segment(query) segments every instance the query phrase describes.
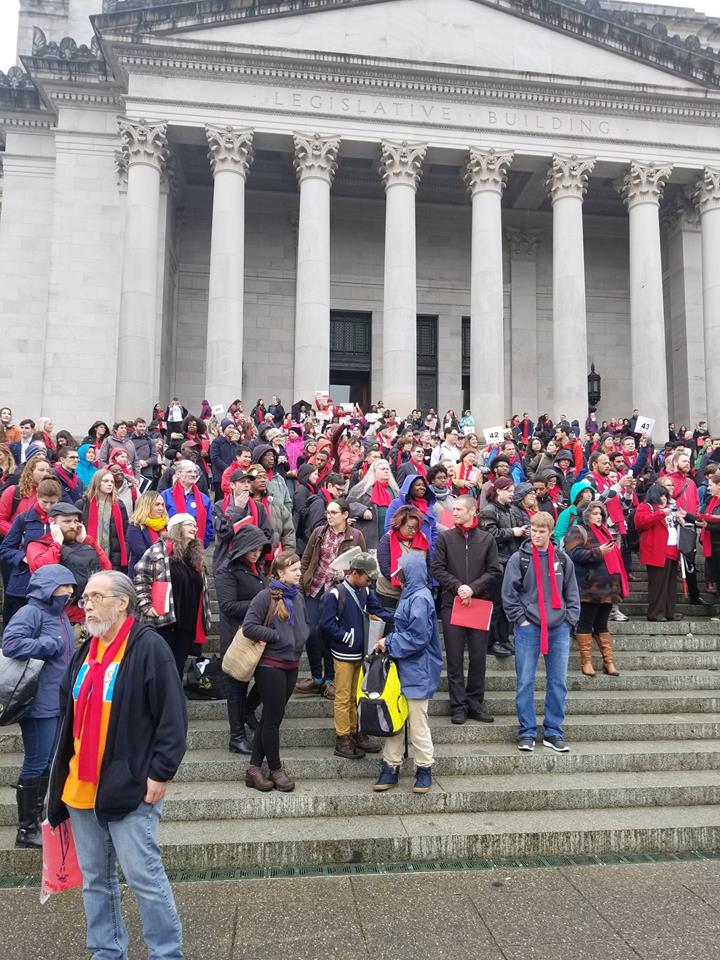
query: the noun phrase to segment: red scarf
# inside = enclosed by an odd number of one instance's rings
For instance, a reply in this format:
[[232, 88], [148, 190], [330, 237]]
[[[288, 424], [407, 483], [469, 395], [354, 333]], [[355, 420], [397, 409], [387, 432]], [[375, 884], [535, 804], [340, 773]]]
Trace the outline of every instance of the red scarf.
[[127, 639], [135, 620], [131, 617], [127, 617], [114, 640], [109, 644], [101, 660], [97, 660], [99, 638], [92, 636], [87, 661], [87, 671], [81, 685], [75, 707], [73, 726], [73, 737], [80, 740], [80, 747], [78, 759], [78, 780], [97, 784], [98, 776], [98, 756], [102, 716], [104, 678], [107, 667], [112, 663], [120, 648]]
[[478, 527], [478, 517], [474, 516], [472, 521], [469, 526], [462, 524], [455, 524], [456, 529], [458, 529], [466, 537], [467, 537], [469, 530]]
[[59, 465], [56, 465], [55, 470], [57, 474], [67, 485], [71, 490], [75, 490], [79, 483], [79, 479], [75, 473], [69, 474]]
[[[207, 510], [202, 499], [202, 495], [195, 483], [190, 494], [194, 500], [196, 505], [196, 520], [199, 540], [204, 543], [207, 521]], [[177, 513], [189, 513], [186, 503], [186, 496], [182, 487], [178, 481], [173, 486], [172, 490], [173, 500]]]
[[[711, 537], [709, 525], [702, 529], [701, 536], [701, 540], [704, 558], [710, 557], [712, 553]], [[710, 499], [710, 500], [704, 513], [706, 515], [713, 515], [714, 511], [720, 504], [720, 498], [714, 497]]]
[[475, 466], [469, 465], [464, 461], [461, 461], [459, 473], [459, 480], [467, 480], [471, 474], [476, 468]]
[[597, 492], [601, 493], [608, 489], [612, 486], [612, 483], [608, 476], [603, 476], [594, 471], [589, 475], [595, 480]]
[[421, 530], [414, 534], [411, 540], [402, 537], [397, 530], [391, 530], [389, 535], [390, 553], [391, 583], [393, 587], [401, 588], [403, 584], [395, 575], [398, 569], [400, 560], [403, 555], [402, 547], [402, 543], [407, 544], [411, 550], [418, 550], [429, 551], [429, 543], [424, 533]]
[[[121, 566], [127, 566], [128, 562], [128, 558], [123, 527], [121, 510], [118, 502], [114, 501], [112, 505], [112, 518], [120, 548], [120, 560]], [[96, 498], [92, 498], [89, 502], [88, 508], [87, 533], [97, 541], [98, 525], [98, 506]]]
[[414, 459], [412, 462], [417, 474], [422, 477], [428, 484], [427, 471], [424, 462], [417, 463]]
[[411, 505], [420, 511], [424, 515], [428, 515], [429, 505], [427, 500], [423, 498], [417, 499], [411, 499]]
[[[545, 602], [545, 589], [540, 552], [533, 544], [532, 548], [534, 571], [537, 585], [538, 603], [540, 619], [540, 653], [546, 655], [549, 650], [549, 637], [547, 612]], [[558, 588], [557, 579], [554, 562], [555, 558], [555, 552], [552, 542], [548, 542], [547, 555], [548, 570], [551, 587], [551, 609], [558, 610], [562, 608], [562, 603]]]
[[604, 555], [604, 560], [606, 567], [608, 573], [612, 575], [616, 574], [620, 576], [621, 581], [622, 597], [627, 597], [629, 594], [629, 586], [626, 572], [621, 553], [610, 532], [605, 526], [593, 526], [592, 529], [598, 542], [602, 545], [608, 543], [613, 543], [613, 549]]
[[378, 481], [374, 483], [370, 502], [379, 507], [388, 507], [392, 500], [389, 484], [383, 484]]
[[326, 488], [322, 487], [320, 490], [320, 492], [324, 498], [327, 504], [334, 502], [334, 498]]
[[627, 534], [627, 524], [623, 510], [620, 496], [608, 499], [604, 502], [607, 509], [609, 518], [611, 519], [621, 534]]

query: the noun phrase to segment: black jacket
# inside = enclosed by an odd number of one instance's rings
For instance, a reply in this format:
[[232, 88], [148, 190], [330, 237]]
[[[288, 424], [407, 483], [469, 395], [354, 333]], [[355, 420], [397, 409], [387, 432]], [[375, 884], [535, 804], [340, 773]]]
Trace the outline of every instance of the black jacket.
[[433, 575], [442, 587], [442, 608], [452, 607], [458, 588], [464, 584], [472, 588], [474, 598], [493, 599], [498, 585], [503, 575], [503, 570], [498, 558], [498, 551], [492, 535], [476, 527], [467, 530], [467, 536], [456, 527], [441, 533], [438, 537], [431, 563]]
[[243, 622], [251, 602], [264, 586], [262, 577], [254, 573], [248, 565], [238, 559], [225, 564], [215, 575], [215, 585], [220, 613], [220, 653], [223, 657], [236, 633]]
[[518, 544], [513, 533], [513, 522], [510, 506], [505, 507], [496, 502], [491, 502], [480, 511], [478, 517], [480, 528], [492, 535], [497, 547], [499, 560], [503, 566], [517, 549]]
[[[137, 623], [131, 629], [125, 653], [116, 675], [107, 739], [96, 793], [95, 812], [98, 819], [104, 821], [120, 820], [136, 809], [144, 799], [148, 778], [164, 783], [174, 777], [186, 751], [187, 719], [186, 702], [173, 656], [167, 643], [151, 626]], [[53, 828], [68, 818], [67, 809], [61, 799], [74, 750], [73, 733], [74, 705], [72, 690], [91, 643], [87, 640], [74, 655], [60, 689], [60, 705], [63, 718], [49, 782], [48, 818]]]

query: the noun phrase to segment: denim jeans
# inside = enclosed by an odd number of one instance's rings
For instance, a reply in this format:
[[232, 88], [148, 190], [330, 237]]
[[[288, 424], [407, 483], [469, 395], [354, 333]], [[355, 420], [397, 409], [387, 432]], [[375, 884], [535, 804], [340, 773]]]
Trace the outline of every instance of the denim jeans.
[[80, 867], [83, 878], [83, 898], [87, 924], [87, 947], [92, 953], [92, 960], [128, 960], [128, 933], [121, 914], [119, 881], [116, 870], [116, 859], [122, 869], [124, 876], [138, 903], [149, 960], [182, 960], [182, 930], [170, 885], [164, 870], [157, 838], [162, 802], [153, 805], [142, 802], [139, 807], [121, 820], [103, 823], [97, 821], [94, 811], [68, 808]]
[[306, 645], [307, 654], [310, 668], [313, 678], [317, 681], [334, 682], [334, 661], [331, 654], [329, 640], [320, 627], [320, 620], [325, 593], [324, 589], [317, 597], [306, 597], [306, 607], [310, 628], [310, 632]]
[[[524, 626], [515, 625], [516, 710], [518, 717], [520, 738], [537, 738], [537, 729], [534, 698], [535, 678], [540, 651], [540, 626], [532, 623]], [[562, 726], [564, 720], [567, 691], [567, 678], [570, 642], [569, 624], [564, 623], [549, 630], [548, 653], [545, 657], [546, 681], [546, 690], [544, 706], [544, 736], [564, 736]]]
[[24, 748], [24, 760], [20, 774], [21, 778], [33, 780], [42, 776], [49, 766], [55, 745], [59, 722], [59, 717], [37, 718], [25, 717], [19, 720]]

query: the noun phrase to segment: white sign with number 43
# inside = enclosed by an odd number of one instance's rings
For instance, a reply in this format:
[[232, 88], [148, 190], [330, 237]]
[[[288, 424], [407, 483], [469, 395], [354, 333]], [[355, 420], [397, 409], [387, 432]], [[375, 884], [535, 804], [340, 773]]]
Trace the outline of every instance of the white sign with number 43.
[[652, 435], [655, 424], [655, 420], [651, 418], [642, 416], [638, 416], [636, 421], [635, 432], [649, 437]]

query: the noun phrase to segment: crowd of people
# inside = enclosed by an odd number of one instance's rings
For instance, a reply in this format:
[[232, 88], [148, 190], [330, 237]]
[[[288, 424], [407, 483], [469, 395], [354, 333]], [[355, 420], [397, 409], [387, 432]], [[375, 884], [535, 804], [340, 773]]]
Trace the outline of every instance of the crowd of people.
[[[537, 735], [533, 685], [541, 654], [547, 673], [542, 744], [567, 753], [564, 724], [569, 654], [574, 634], [583, 676], [594, 677], [593, 642], [598, 646], [604, 674], [618, 676], [610, 624], [623, 619], [636, 556], [648, 571], [648, 621], [673, 620], [678, 591], [711, 608], [720, 578], [720, 443], [701, 421], [693, 430], [669, 426], [667, 442], [636, 432], [638, 415], [599, 423], [593, 411], [584, 422], [515, 415], [499, 437], [488, 435], [473, 415], [414, 410], [403, 419], [380, 403], [363, 412], [357, 405], [296, 401], [288, 412], [275, 395], [267, 406], [260, 398], [248, 413], [237, 399], [219, 417], [205, 400], [195, 416], [176, 398], [146, 418], [92, 423], [81, 441], [46, 418], [14, 420], [10, 407], [0, 409], [0, 564], [3, 586], [3, 655], [45, 660], [33, 706], [20, 721], [26, 757], [17, 784], [19, 846], [40, 846], [40, 820], [55, 752], [48, 804], [51, 823], [70, 817], [84, 875], [89, 944], [106, 938], [118, 891], [96, 868], [109, 839], [130, 883], [146, 856], [162, 871], [155, 837], [164, 791], [183, 757], [187, 719], [181, 681], [189, 656], [201, 657], [210, 626], [213, 593], [219, 606], [220, 655], [225, 655], [239, 631], [263, 649], [251, 681], [228, 679], [229, 751], [249, 758], [244, 780], [250, 790], [291, 792], [296, 785], [281, 763], [280, 730], [290, 696], [323, 698], [334, 703], [335, 755], [349, 761], [383, 751], [376, 791], [398, 785], [403, 749], [401, 732], [379, 743], [357, 727], [356, 691], [364, 660], [375, 649], [395, 661], [409, 710], [407, 725], [415, 761], [414, 792], [425, 793], [432, 785], [433, 747], [427, 707], [440, 682], [444, 644], [451, 723], [494, 722], [484, 698], [487, 655], [515, 659], [519, 751], [534, 751]], [[156, 935], [170, 941], [181, 934], [168, 885], [138, 893], [144, 921], [165, 913]], [[705, 564], [705, 597], [697, 575], [697, 534]], [[297, 676], [305, 653], [310, 675]], [[133, 720], [147, 716], [142, 732]]]

